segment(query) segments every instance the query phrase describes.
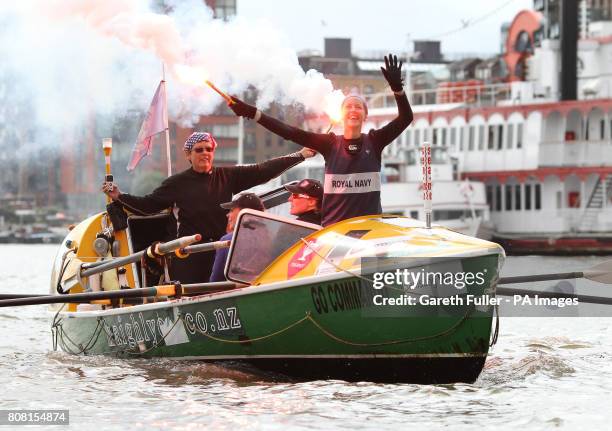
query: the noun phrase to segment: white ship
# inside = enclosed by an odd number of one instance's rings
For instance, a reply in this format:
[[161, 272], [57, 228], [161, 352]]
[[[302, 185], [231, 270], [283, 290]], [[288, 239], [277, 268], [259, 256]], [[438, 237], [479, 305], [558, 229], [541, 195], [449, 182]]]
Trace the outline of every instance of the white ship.
[[[612, 71], [612, 21], [592, 22], [588, 33], [572, 45], [572, 30], [577, 35], [577, 25], [566, 24], [560, 40], [541, 38], [551, 33], [539, 12], [525, 10], [517, 15], [508, 29], [505, 55], [483, 70], [484, 79], [443, 83], [433, 90], [409, 92], [415, 118], [410, 127], [384, 151], [385, 165], [410, 172], [411, 154], [427, 140], [434, 148], [443, 149], [454, 163], [457, 176], [474, 184], [484, 182], [486, 201], [490, 206], [495, 238], [511, 252], [612, 252]], [[395, 117], [397, 110], [391, 94], [372, 96], [369, 101], [371, 127], [379, 127]], [[437, 199], [449, 200], [453, 192], [434, 180], [434, 206]], [[388, 205], [396, 199], [399, 207], [412, 209], [412, 202], [399, 203], [400, 195], [387, 188], [383, 198]], [[508, 68], [503, 82], [487, 84], [495, 67]], [[475, 210], [487, 213], [477, 196]]]

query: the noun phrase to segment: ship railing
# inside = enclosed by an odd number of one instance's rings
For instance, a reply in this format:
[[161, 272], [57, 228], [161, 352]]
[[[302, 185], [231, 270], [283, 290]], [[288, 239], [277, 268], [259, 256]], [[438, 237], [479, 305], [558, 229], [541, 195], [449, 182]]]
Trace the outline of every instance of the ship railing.
[[541, 141], [539, 148], [539, 166], [602, 166], [609, 165], [612, 158], [612, 140], [584, 140], [562, 141]]
[[[415, 106], [422, 105], [449, 104], [456, 104], [467, 105], [476, 107], [481, 106], [491, 106], [495, 105], [501, 101], [511, 100], [512, 96], [511, 85], [508, 83], [501, 83], [497, 84], [481, 84], [438, 87], [434, 89], [414, 89], [409, 91], [408, 95], [411, 105]], [[369, 109], [386, 108], [395, 108], [396, 104], [393, 93], [389, 91], [388, 92], [376, 93], [367, 96], [368, 105]]]

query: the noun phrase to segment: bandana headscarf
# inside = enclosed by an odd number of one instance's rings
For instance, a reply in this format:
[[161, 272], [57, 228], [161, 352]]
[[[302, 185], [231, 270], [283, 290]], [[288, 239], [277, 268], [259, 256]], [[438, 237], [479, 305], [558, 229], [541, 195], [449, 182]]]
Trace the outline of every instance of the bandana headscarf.
[[184, 151], [191, 151], [194, 146], [198, 143], [203, 141], [208, 142], [212, 142], [213, 146], [213, 149], [216, 148], [217, 144], [215, 140], [211, 134], [206, 132], [193, 132], [187, 139], [184, 144]]

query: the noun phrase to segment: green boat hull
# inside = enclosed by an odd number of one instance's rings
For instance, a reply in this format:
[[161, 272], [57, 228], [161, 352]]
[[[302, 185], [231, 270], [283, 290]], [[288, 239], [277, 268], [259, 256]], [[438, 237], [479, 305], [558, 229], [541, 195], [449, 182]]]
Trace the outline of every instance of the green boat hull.
[[[297, 379], [339, 379], [357, 381], [429, 383], [473, 382], [480, 374], [488, 352], [493, 314], [493, 306], [466, 305], [450, 307], [442, 305], [380, 307], [374, 304], [374, 295], [381, 292], [373, 289], [371, 283], [359, 277], [336, 273], [336, 277], [305, 278], [301, 284], [284, 284], [250, 287], [228, 292], [102, 311], [60, 312], [53, 323], [55, 341], [62, 350], [75, 354], [101, 354], [122, 357], [159, 357], [211, 361], [238, 361], [248, 363], [261, 370], [272, 371]], [[484, 270], [488, 275], [483, 285], [469, 287], [466, 294], [478, 296], [493, 289], [492, 282], [497, 277], [498, 254], [462, 259], [463, 270]], [[381, 291], [389, 297], [400, 297], [407, 292], [386, 288]]]

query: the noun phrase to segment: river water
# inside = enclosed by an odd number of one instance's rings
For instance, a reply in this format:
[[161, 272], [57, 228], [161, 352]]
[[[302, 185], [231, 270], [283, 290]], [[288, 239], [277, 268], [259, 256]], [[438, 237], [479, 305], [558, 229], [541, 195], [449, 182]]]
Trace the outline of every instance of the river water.
[[[1, 409], [69, 409], [70, 429], [135, 430], [250, 429], [422, 429], [467, 429], [489, 427], [534, 429], [553, 428], [578, 428], [609, 429], [612, 414], [609, 407], [612, 396], [612, 317], [502, 317], [498, 342], [492, 349], [480, 378], [473, 384], [431, 385], [349, 383], [338, 381], [318, 381], [302, 383], [289, 383], [217, 365], [161, 360], [122, 360], [103, 357], [77, 357], [52, 350], [49, 319], [45, 306], [0, 309], [0, 365]], [[0, 250], [0, 293], [46, 293], [55, 246], [1, 245]], [[560, 269], [567, 271], [585, 268], [603, 259], [592, 257], [550, 257], [546, 258], [508, 258], [506, 269], [518, 274]], [[64, 425], [43, 428], [68, 429]]]

